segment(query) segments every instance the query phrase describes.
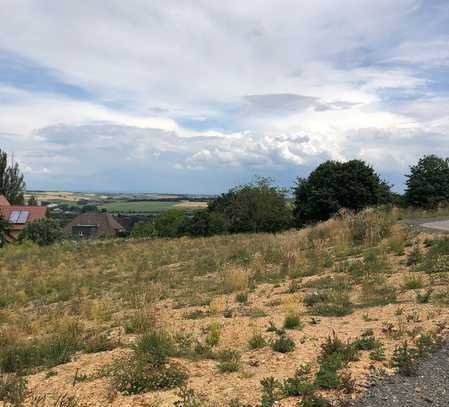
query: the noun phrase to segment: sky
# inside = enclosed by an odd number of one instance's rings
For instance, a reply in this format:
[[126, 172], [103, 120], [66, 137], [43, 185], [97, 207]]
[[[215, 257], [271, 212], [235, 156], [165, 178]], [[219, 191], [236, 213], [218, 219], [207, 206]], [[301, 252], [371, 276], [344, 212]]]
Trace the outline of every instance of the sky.
[[449, 155], [449, 0], [229, 0], [223, 1], [201, 0], [0, 0], [0, 149], [6, 150], [21, 165], [29, 189], [120, 192], [220, 193], [233, 186], [251, 181], [255, 175], [272, 177], [278, 185], [292, 187], [297, 177], [305, 177], [323, 160], [363, 159], [400, 192], [404, 186], [404, 175], [423, 154]]

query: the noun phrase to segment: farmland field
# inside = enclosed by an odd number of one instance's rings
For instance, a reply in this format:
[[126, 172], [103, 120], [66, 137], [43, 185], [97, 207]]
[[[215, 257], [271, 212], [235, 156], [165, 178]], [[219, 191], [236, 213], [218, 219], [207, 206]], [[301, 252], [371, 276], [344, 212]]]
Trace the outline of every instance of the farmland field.
[[[365, 390], [369, 374], [380, 372], [411, 371], [419, 359], [434, 349], [448, 332], [449, 304], [449, 241], [442, 236], [428, 234], [394, 223], [398, 216], [393, 212], [368, 210], [357, 215], [346, 214], [313, 227], [276, 234], [227, 235], [204, 238], [106, 240], [94, 242], [68, 242], [48, 247], [38, 247], [30, 244], [10, 245], [0, 249], [0, 367], [0, 393], [27, 406], [127, 406], [194, 407], [325, 406], [329, 404], [309, 404], [315, 400], [349, 400]], [[70, 403], [56, 404], [62, 398]]]
[[100, 209], [105, 209], [109, 212], [134, 213], [161, 212], [170, 209], [183, 209], [188, 210], [201, 209], [207, 206], [207, 202], [175, 201], [170, 201], [166, 202], [162, 201], [115, 201], [117, 202], [108, 203], [100, 206]]

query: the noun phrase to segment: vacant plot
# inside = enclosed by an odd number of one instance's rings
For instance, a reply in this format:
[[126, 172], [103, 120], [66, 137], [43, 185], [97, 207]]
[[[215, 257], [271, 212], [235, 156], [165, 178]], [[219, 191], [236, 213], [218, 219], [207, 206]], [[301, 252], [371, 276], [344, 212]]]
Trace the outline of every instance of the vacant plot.
[[[437, 346], [446, 332], [449, 302], [449, 241], [434, 235], [419, 234], [408, 228], [395, 225], [392, 213], [368, 210], [356, 216], [344, 215], [312, 228], [275, 235], [261, 234], [192, 238], [69, 243], [45, 248], [22, 245], [2, 248], [0, 254], [0, 398], [31, 406], [217, 406], [247, 407], [264, 406], [325, 406], [327, 401], [354, 397], [365, 389], [368, 374], [375, 371], [413, 373], [417, 360]], [[72, 403], [55, 404], [59, 397]]]

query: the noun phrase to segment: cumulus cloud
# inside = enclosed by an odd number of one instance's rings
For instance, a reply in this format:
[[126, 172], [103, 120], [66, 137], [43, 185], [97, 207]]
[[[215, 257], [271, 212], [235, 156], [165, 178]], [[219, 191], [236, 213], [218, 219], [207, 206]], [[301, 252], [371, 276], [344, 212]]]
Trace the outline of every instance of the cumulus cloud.
[[254, 173], [279, 175], [280, 182], [291, 183], [296, 176], [305, 174], [322, 159], [363, 158], [376, 165], [381, 172], [400, 174], [421, 154], [432, 151], [445, 154], [449, 127], [449, 114], [446, 108], [449, 98], [448, 73], [449, 6], [445, 0], [426, 2], [415, 0], [343, 0], [337, 4], [334, 0], [315, 2], [288, 0], [258, 2], [167, 1], [161, 2], [109, 0], [106, 8], [102, 0], [51, 2], [36, 0], [4, 0], [8, 13], [0, 13], [0, 147], [14, 153], [26, 171], [29, 186], [39, 188], [141, 190], [218, 192], [234, 183], [248, 180]]

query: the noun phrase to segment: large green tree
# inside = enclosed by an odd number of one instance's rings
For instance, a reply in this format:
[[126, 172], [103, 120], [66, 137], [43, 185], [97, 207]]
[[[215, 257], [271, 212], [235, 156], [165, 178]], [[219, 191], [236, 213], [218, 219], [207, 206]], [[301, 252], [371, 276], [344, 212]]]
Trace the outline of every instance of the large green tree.
[[392, 198], [389, 185], [379, 177], [371, 167], [361, 160], [351, 160], [346, 162], [328, 161], [321, 164], [311, 173], [307, 179], [299, 178], [295, 190], [294, 214], [296, 225], [300, 227], [310, 223], [326, 220], [343, 208], [357, 211], [369, 206], [390, 202]]
[[253, 232], [277, 232], [291, 226], [292, 217], [291, 211], [286, 198], [286, 191], [272, 185], [271, 180], [264, 178], [258, 178], [255, 182], [233, 188], [220, 196], [209, 204], [209, 211], [222, 214], [224, 218], [226, 228], [230, 233]]
[[177, 209], [171, 209], [163, 212], [155, 219], [154, 223], [155, 235], [161, 237], [177, 237], [183, 235], [186, 223], [186, 217], [184, 211]]
[[17, 163], [12, 165], [8, 165], [8, 158], [7, 153], [0, 149], [0, 194], [4, 195], [8, 200], [12, 204], [24, 204], [24, 195], [25, 185], [24, 178]]
[[196, 211], [193, 215], [192, 218], [187, 221], [186, 229], [186, 233], [192, 236], [210, 236], [215, 235], [222, 234], [226, 231], [225, 226], [225, 222], [224, 217], [221, 213], [209, 211], [205, 209]]
[[449, 203], [449, 159], [445, 159], [432, 155], [426, 155], [420, 159], [416, 165], [410, 167], [410, 174], [406, 175], [407, 179], [406, 184], [405, 199], [408, 205], [418, 207], [429, 208], [433, 208], [443, 204]]

